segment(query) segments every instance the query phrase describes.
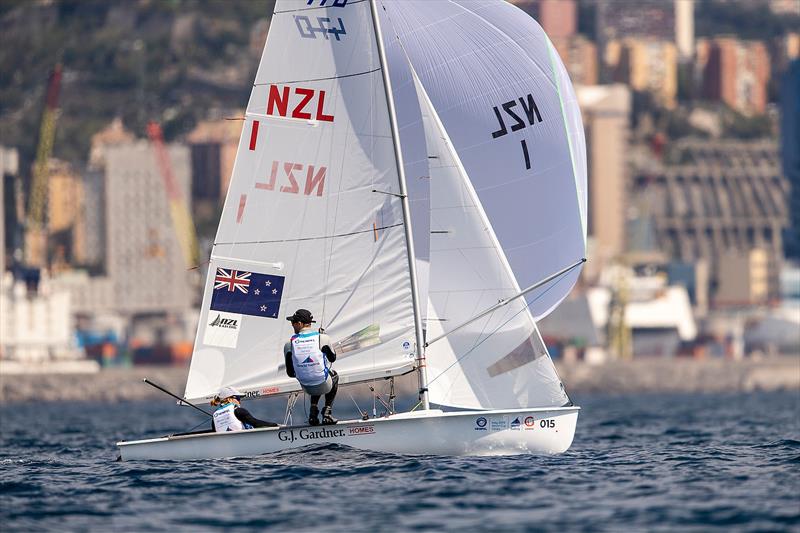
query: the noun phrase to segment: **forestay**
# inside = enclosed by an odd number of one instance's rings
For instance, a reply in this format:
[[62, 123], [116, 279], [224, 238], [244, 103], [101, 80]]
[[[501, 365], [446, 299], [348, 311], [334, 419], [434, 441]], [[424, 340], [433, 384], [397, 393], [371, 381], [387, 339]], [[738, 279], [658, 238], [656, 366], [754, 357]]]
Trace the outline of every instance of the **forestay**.
[[296, 381], [285, 376], [281, 347], [292, 331], [284, 317], [298, 308], [308, 308], [337, 344], [337, 368], [344, 383], [410, 371], [414, 363], [414, 325], [408, 255], [397, 172], [379, 56], [368, 2], [337, 0], [278, 0], [247, 110], [233, 174], [212, 253], [186, 395], [189, 400], [211, 397], [221, 384], [235, 386], [252, 397], [297, 390]]
[[[427, 316], [427, 339], [434, 339], [502, 300], [518, 294], [520, 290], [478, 198], [425, 91], [417, 81], [416, 85], [420, 101], [429, 156], [431, 221], [429, 306]], [[427, 350], [430, 401], [435, 404], [463, 408], [544, 407], [564, 405], [568, 400], [524, 300], [516, 299], [505, 306], [432, 343]]]
[[[567, 74], [554, 48], [540, 26], [529, 15], [501, 0], [405, 0], [401, 2], [383, 2], [389, 24], [395, 32], [441, 120], [508, 257], [508, 261], [522, 286], [531, 285], [585, 257], [586, 244], [586, 172], [584, 139], [579, 110]], [[549, 313], [570, 291], [581, 270], [577, 267], [567, 275], [529, 294], [530, 309], [537, 319]]]

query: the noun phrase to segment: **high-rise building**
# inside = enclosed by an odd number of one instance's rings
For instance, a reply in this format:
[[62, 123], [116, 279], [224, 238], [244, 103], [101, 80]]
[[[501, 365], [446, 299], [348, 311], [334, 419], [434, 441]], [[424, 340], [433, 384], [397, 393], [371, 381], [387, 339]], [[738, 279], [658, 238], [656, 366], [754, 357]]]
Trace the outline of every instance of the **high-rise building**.
[[[113, 282], [114, 307], [121, 312], [136, 313], [185, 310], [193, 304], [194, 294], [171, 215], [164, 179], [158, 166], [153, 146], [145, 141], [108, 147], [105, 153], [107, 241], [106, 248], [106, 262], [108, 275]], [[168, 154], [173, 173], [182, 190], [183, 198], [189, 198], [190, 176], [189, 150], [184, 146], [173, 145], [168, 147]]]
[[242, 112], [233, 113], [234, 120], [217, 120], [201, 121], [193, 131], [189, 133], [186, 140], [191, 150], [192, 174], [192, 199], [196, 201], [211, 200], [218, 203], [225, 198], [232, 173], [243, 122], [239, 120], [235, 120], [236, 116], [242, 116]]
[[634, 90], [651, 93], [659, 104], [667, 108], [674, 108], [676, 104], [677, 88], [677, 50], [673, 42], [636, 38], [626, 38], [620, 44], [614, 79], [627, 84]]
[[0, 145], [0, 202], [0, 243], [0, 279], [5, 271], [8, 262], [6, 255], [12, 255], [17, 245], [16, 241], [19, 218], [17, 196], [19, 196], [17, 189], [20, 184], [17, 178], [18, 170], [18, 150]]
[[92, 267], [96, 270], [102, 271], [104, 267], [106, 234], [105, 229], [106, 224], [105, 203], [105, 188], [104, 171], [96, 169], [87, 169], [83, 175], [83, 208], [81, 214], [82, 231], [85, 241], [85, 246], [83, 264]]
[[[84, 314], [111, 313], [121, 316], [149, 315], [161, 316], [172, 313], [184, 313], [192, 307], [196, 296], [195, 285], [196, 273], [188, 271], [171, 215], [164, 178], [158, 165], [153, 145], [145, 141], [111, 144], [95, 152], [103, 168], [91, 170], [84, 177], [94, 194], [86, 195], [86, 204], [96, 215], [95, 220], [103, 220], [102, 232], [97, 232], [86, 242], [102, 241], [94, 253], [104, 253], [102, 276], [92, 276], [73, 274], [60, 276], [54, 280], [55, 285], [70, 291], [75, 312]], [[180, 145], [169, 145], [167, 149], [173, 174], [185, 198], [189, 198], [190, 176], [189, 149]]]
[[574, 35], [577, 29], [577, 18], [578, 12], [576, 0], [508, 0], [513, 4], [532, 16], [542, 27], [550, 39], [562, 38], [568, 38]]
[[772, 59], [773, 70], [777, 73], [781, 73], [785, 72], [791, 62], [800, 57], [800, 33], [794, 32], [790, 32], [774, 38], [770, 47], [770, 52]]
[[626, 38], [644, 38], [656, 41], [667, 41], [671, 42], [675, 39], [676, 25], [676, 10], [672, 4], [663, 0], [642, 0], [635, 2], [624, 2], [612, 0], [597, 0], [595, 4], [596, 11], [595, 26], [596, 44], [599, 52], [602, 56], [600, 67], [600, 76], [601, 82], [607, 82], [613, 79], [614, 68], [613, 59], [608, 57], [609, 45], [615, 41], [621, 41]]
[[629, 144], [629, 117], [631, 105], [630, 89], [624, 85], [617, 85], [576, 87], [576, 93], [583, 117], [587, 146], [589, 217], [588, 232], [593, 243], [594, 257], [598, 266], [622, 253], [625, 248], [625, 228], [627, 204], [627, 152]]
[[719, 263], [715, 301], [716, 306], [757, 305], [767, 303], [769, 295], [769, 258], [766, 249], [754, 248], [742, 252], [728, 251], [721, 256]]
[[694, 27], [694, 0], [675, 0], [674, 6], [675, 10], [675, 41], [677, 48], [679, 61], [683, 63], [691, 61], [694, 56], [694, 46], [695, 42]]
[[[725, 276], [725, 293], [712, 295], [712, 301], [719, 303], [735, 303], [732, 297], [735, 276], [741, 275], [740, 283], [752, 289], [759, 300], [774, 299], [779, 295], [779, 274], [783, 257], [782, 231], [788, 223], [789, 211], [787, 200], [789, 185], [780, 173], [777, 143], [771, 140], [749, 141], [706, 140], [687, 138], [672, 145], [665, 157], [665, 163], [636, 171], [632, 191], [635, 198], [644, 199], [649, 207], [660, 248], [672, 259], [692, 264], [701, 259], [708, 261], [710, 284], [713, 292], [718, 291]], [[743, 259], [740, 266], [726, 270], [723, 265], [732, 255]], [[766, 291], [758, 285], [762, 270], [766, 268]], [[761, 250], [754, 257], [751, 269], [751, 250]]]
[[538, 5], [538, 17], [535, 17], [547, 34], [551, 39], [564, 38], [568, 38], [575, 34], [577, 27], [577, 6], [575, 0], [539, 0]]
[[769, 0], [769, 7], [772, 12], [778, 14], [800, 15], [800, 3], [796, 0]]
[[57, 269], [67, 268], [71, 264], [80, 264], [86, 261], [86, 226], [83, 220], [83, 212], [85, 207], [84, 196], [85, 189], [83, 179], [67, 162], [51, 159], [49, 163], [47, 215], [48, 238], [50, 247], [50, 265]]
[[602, 37], [603, 41], [619, 40], [629, 37], [648, 37], [659, 40], [671, 41], [675, 38], [676, 10], [672, 3], [664, 0], [642, 0], [635, 2], [624, 2], [612, 0], [598, 0], [596, 18], [598, 38]]
[[594, 43], [582, 35], [576, 34], [567, 38], [554, 38], [552, 41], [562, 60], [570, 76], [572, 82], [576, 85], [596, 85], [598, 82], [597, 51]]
[[103, 169], [105, 165], [105, 155], [107, 147], [123, 144], [128, 144], [135, 141], [135, 135], [125, 128], [121, 118], [115, 117], [105, 128], [94, 134], [91, 138], [89, 161], [89, 165], [90, 169]]
[[706, 98], [723, 102], [732, 108], [744, 114], [761, 114], [765, 112], [767, 103], [767, 85], [770, 74], [770, 57], [764, 44], [756, 41], [741, 41], [731, 37], [718, 37], [708, 42], [708, 48], [699, 59], [705, 63], [703, 75], [703, 93]]
[[792, 62], [782, 80], [780, 95], [781, 127], [781, 156], [783, 172], [792, 187], [789, 201], [791, 217], [791, 223], [787, 235], [786, 249], [787, 255], [795, 259], [800, 259], [800, 58]]

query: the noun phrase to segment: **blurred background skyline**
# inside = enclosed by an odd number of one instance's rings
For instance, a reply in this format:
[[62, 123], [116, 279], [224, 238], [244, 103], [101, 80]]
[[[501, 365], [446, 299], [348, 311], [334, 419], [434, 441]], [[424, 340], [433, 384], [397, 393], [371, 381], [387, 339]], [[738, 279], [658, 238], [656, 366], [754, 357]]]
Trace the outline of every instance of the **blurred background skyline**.
[[[134, 364], [186, 364], [191, 354], [204, 271], [236, 154], [243, 113], [269, 26], [273, 1], [7, 1], [0, 4], [3, 33], [0, 55], [0, 160], [3, 214], [0, 218], [0, 362], [5, 373], [22, 372], [39, 361], [64, 371]], [[589, 173], [589, 261], [574, 293], [539, 326], [555, 360], [591, 363], [654, 357], [739, 359], [758, 356], [800, 355], [800, 0], [519, 0], [512, 2], [536, 19], [553, 41], [574, 83], [584, 119]]]

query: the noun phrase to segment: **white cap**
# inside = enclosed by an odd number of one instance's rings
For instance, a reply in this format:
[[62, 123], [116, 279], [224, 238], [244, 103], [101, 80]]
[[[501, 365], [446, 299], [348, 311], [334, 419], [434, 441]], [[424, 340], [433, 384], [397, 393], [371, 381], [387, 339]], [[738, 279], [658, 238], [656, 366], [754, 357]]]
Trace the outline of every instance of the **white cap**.
[[219, 391], [217, 395], [218, 398], [223, 399], [230, 397], [239, 396], [243, 396], [243, 394], [233, 387], [229, 386], [225, 386], [227, 387], [222, 387]]

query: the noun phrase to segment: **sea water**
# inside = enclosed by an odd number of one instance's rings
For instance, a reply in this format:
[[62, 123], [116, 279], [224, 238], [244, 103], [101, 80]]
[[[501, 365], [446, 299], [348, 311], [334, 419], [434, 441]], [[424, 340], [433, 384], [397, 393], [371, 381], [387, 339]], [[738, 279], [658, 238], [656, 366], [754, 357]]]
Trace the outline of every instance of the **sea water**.
[[[203, 415], [174, 405], [168, 398], [162, 401], [112, 404], [29, 403], [2, 407], [0, 466], [0, 528], [4, 531], [200, 531], [213, 530], [394, 531], [399, 530], [522, 531], [527, 530], [560, 531], [727, 531], [800, 530], [800, 392], [705, 395], [575, 396], [582, 409], [572, 449], [560, 456], [468, 457], [402, 456], [359, 451], [340, 446], [322, 445], [262, 457], [184, 462], [116, 462], [115, 441], [181, 431], [203, 421]], [[248, 405], [256, 416], [278, 418], [278, 406], [263, 406], [256, 402]], [[339, 414], [347, 414], [349, 399], [340, 401]]]

